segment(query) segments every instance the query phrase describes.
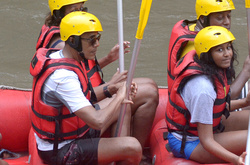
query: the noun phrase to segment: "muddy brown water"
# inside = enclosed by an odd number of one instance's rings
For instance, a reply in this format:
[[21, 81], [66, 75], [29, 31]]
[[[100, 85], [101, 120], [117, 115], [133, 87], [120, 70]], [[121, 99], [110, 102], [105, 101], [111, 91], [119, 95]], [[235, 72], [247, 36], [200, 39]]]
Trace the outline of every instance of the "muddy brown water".
[[[0, 4], [0, 58], [0, 85], [14, 86], [21, 88], [32, 88], [32, 78], [29, 72], [29, 67], [30, 61], [35, 52], [35, 47], [38, 35], [43, 24], [46, 15], [49, 11], [47, 0], [12, 0], [4, 1], [2, 0]], [[182, 19], [194, 20], [196, 18], [195, 9], [195, 0], [153, 0], [148, 21], [141, 44], [139, 55], [135, 72], [135, 77], [148, 77], [154, 79], [159, 86], [167, 86], [167, 56], [168, 46], [171, 30], [175, 23]], [[100, 46], [98, 50], [97, 57], [99, 58], [107, 54], [110, 50], [118, 41], [117, 14], [117, 0], [89, 0], [85, 3], [90, 12], [96, 15], [100, 20], [103, 26], [102, 38], [100, 42]], [[236, 10], [232, 11], [232, 31], [236, 38], [235, 46], [239, 54], [239, 64], [236, 68], [238, 73], [242, 66], [243, 62], [248, 54], [247, 31], [247, 21], [246, 16], [245, 1], [235, 1]], [[123, 8], [124, 40], [131, 41], [131, 53], [125, 54], [125, 69], [129, 68], [131, 58], [134, 45], [136, 31], [138, 26], [141, 1], [137, 0], [123, 0]], [[119, 65], [118, 61], [111, 64], [103, 69], [105, 76], [104, 78], [107, 82], [115, 72]]]

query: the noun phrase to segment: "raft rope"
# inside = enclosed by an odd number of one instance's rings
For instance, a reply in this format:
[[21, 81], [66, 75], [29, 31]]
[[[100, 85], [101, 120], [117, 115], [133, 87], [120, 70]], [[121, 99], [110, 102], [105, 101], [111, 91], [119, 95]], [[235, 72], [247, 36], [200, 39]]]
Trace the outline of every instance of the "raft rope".
[[28, 91], [32, 91], [32, 89], [19, 88], [10, 86], [0, 85], [0, 89], [6, 89], [15, 90]]

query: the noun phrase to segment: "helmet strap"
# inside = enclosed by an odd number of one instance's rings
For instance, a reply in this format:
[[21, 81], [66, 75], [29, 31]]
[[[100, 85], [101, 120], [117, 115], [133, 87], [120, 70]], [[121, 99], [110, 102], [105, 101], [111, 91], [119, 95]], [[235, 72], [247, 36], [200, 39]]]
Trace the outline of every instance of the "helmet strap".
[[70, 42], [70, 38], [66, 41], [71, 47], [75, 49], [83, 60], [84, 63], [87, 70], [89, 70], [88, 60], [86, 59], [84, 54], [82, 50], [82, 47], [81, 40], [80, 36], [72, 36], [74, 37], [72, 42], [71, 40]]
[[60, 11], [62, 10], [55, 10], [53, 13], [53, 18], [54, 16], [55, 20], [61, 20], [64, 16], [63, 12]]
[[210, 22], [209, 24], [209, 20], [208, 16], [202, 16], [202, 19], [201, 17], [197, 20], [195, 30], [198, 31], [199, 31], [204, 28], [208, 26], [209, 26]]
[[82, 49], [81, 40], [80, 36], [73, 36], [72, 35], [73, 39], [74, 40], [70, 41], [70, 38], [66, 41], [68, 44], [78, 52], [82, 52]]
[[203, 16], [203, 20], [204, 21], [200, 20], [201, 24], [203, 27], [204, 28], [208, 26], [210, 26], [209, 17], [210, 16]]
[[85, 66], [86, 70], [89, 70], [89, 66], [88, 61], [85, 57], [84, 53], [82, 51], [77, 53], [80, 55], [83, 60], [83, 62]]

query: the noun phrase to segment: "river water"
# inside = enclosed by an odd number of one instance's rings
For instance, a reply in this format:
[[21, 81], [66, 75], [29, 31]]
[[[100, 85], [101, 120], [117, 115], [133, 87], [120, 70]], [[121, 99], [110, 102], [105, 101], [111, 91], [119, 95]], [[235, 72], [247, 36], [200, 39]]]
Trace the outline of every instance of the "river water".
[[[0, 58], [0, 85], [12, 86], [20, 88], [32, 88], [32, 77], [29, 72], [29, 67], [31, 59], [34, 55], [36, 42], [41, 28], [44, 23], [45, 17], [49, 10], [46, 0], [9, 0], [7, 1], [1, 0], [0, 4]], [[144, 36], [142, 40], [136, 68], [135, 73], [135, 77], [148, 77], [154, 79], [159, 86], [167, 86], [167, 57], [168, 45], [172, 28], [176, 22], [182, 19], [194, 20], [196, 18], [195, 7], [195, 0], [153, 0], [147, 26], [144, 32]], [[85, 3], [91, 13], [95, 14], [101, 21], [103, 28], [102, 37], [100, 41], [100, 46], [98, 50], [97, 57], [99, 58], [107, 54], [110, 50], [118, 41], [117, 14], [117, 0], [89, 0]], [[238, 58], [239, 64], [236, 68], [238, 73], [242, 67], [243, 62], [248, 54], [248, 46], [247, 39], [248, 39], [245, 1], [234, 1], [236, 9], [232, 13], [232, 25], [231, 29], [236, 38], [235, 46], [239, 54]], [[123, 19], [124, 39], [131, 42], [131, 52], [125, 55], [125, 69], [129, 69], [130, 62], [134, 45], [137, 28], [139, 20], [139, 16], [141, 0], [123, 0]], [[115, 72], [119, 65], [118, 61], [109, 65], [103, 69], [105, 81], [108, 81]]]

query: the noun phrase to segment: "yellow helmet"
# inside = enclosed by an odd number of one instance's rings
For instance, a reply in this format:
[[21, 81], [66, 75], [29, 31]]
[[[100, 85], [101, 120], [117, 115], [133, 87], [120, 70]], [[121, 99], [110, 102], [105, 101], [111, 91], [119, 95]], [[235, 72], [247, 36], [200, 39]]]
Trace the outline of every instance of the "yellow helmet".
[[213, 47], [229, 42], [235, 40], [235, 38], [231, 32], [227, 29], [223, 27], [219, 26], [209, 26], [204, 28], [200, 31], [199, 31], [194, 40], [194, 44], [196, 52], [199, 58], [200, 58], [201, 53], [205, 53], [207, 52]]
[[51, 12], [51, 15], [53, 15], [54, 10], [60, 10], [61, 8], [61, 7], [72, 4], [83, 2], [88, 1], [86, 0], [48, 0], [49, 7]]
[[207, 16], [211, 13], [217, 12], [221, 12], [230, 10], [234, 10], [235, 9], [234, 4], [232, 0], [196, 0], [196, 12], [197, 18], [198, 20], [201, 15], [206, 16]]
[[103, 31], [101, 24], [98, 18], [92, 14], [85, 12], [80, 11], [76, 11], [68, 14], [62, 19], [60, 26], [60, 32], [61, 38], [64, 42], [65, 41], [72, 35], [79, 36], [86, 32]]

